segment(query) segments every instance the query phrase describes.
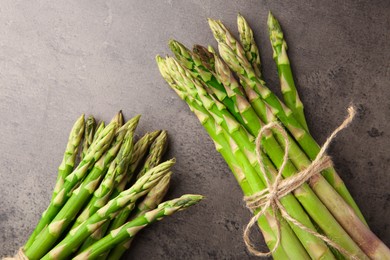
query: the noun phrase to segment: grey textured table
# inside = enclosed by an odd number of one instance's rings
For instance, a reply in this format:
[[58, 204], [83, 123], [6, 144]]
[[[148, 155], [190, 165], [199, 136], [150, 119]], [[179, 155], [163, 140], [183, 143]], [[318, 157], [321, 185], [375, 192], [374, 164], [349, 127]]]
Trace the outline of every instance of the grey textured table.
[[175, 38], [190, 46], [196, 43], [216, 45], [206, 22], [207, 17], [220, 18], [236, 33], [236, 15], [238, 11], [246, 17], [253, 27], [262, 52], [266, 79], [273, 88], [277, 90], [278, 82], [266, 31], [266, 18], [268, 10], [272, 10], [282, 23], [290, 48], [289, 53], [309, 123], [315, 138], [321, 143], [346, 115], [346, 108], [352, 101], [359, 110], [359, 115], [350, 128], [339, 136], [330, 150], [337, 168], [361, 208], [374, 232], [389, 245], [390, 241], [389, 221], [390, 199], [388, 180], [390, 156], [390, 93], [389, 89], [390, 67], [390, 2], [385, 0], [371, 1], [340, 0], [336, 1], [307, 0], [303, 1], [253, 1], [249, 0], [231, 1], [173, 1], [52, 1], [2, 0], [0, 7], [0, 130], [0, 257], [11, 254], [24, 243], [48, 203], [71, 124], [82, 113], [93, 114], [100, 119], [108, 120], [121, 108], [127, 118], [138, 113], [143, 114], [138, 133], [160, 128], [168, 130], [171, 138], [169, 155], [178, 158], [170, 198], [185, 193], [202, 193], [208, 198], [197, 206], [167, 219], [142, 232], [136, 240], [128, 257], [139, 259], [250, 259], [241, 238], [243, 228], [250, 216], [241, 199], [242, 194], [224, 162], [214, 149], [212, 142], [185, 104], [169, 89], [160, 76], [154, 61], [155, 54], [168, 54], [167, 40]]

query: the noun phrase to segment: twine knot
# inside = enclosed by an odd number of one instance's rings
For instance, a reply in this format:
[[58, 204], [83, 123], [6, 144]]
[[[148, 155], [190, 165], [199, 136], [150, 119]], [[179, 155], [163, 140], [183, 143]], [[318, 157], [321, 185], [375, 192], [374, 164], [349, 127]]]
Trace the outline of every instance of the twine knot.
[[[284, 128], [278, 122], [272, 122], [264, 126], [259, 133], [256, 139], [256, 154], [260, 169], [266, 181], [267, 188], [250, 196], [243, 197], [247, 207], [253, 212], [258, 212], [251, 218], [244, 231], [243, 238], [247, 248], [253, 255], [264, 257], [272, 255], [280, 245], [281, 237], [281, 230], [279, 218], [277, 216], [277, 211], [279, 211], [282, 217], [294, 225], [322, 240], [326, 243], [339, 251], [343, 254], [351, 259], [357, 259], [356, 257], [333, 241], [327, 237], [318, 233], [318, 232], [307, 227], [289, 215], [287, 211], [280, 201], [281, 198], [292, 192], [314, 176], [326, 169], [333, 166], [331, 158], [326, 155], [326, 151], [332, 141], [339, 132], [347, 127], [352, 121], [356, 113], [355, 108], [351, 105], [348, 109], [348, 115], [339, 127], [337, 127], [327, 139], [313, 162], [305, 169], [293, 176], [283, 179], [282, 174], [285, 167], [289, 160], [288, 155], [290, 147], [290, 138]], [[268, 252], [262, 252], [256, 249], [250, 238], [250, 232], [258, 219], [271, 209], [276, 223], [276, 234], [277, 240], [275, 246]], [[263, 153], [261, 151], [261, 139], [265, 133], [269, 133], [273, 129], [282, 135], [285, 146], [282, 166], [279, 167], [277, 174], [266, 169], [264, 165]]]

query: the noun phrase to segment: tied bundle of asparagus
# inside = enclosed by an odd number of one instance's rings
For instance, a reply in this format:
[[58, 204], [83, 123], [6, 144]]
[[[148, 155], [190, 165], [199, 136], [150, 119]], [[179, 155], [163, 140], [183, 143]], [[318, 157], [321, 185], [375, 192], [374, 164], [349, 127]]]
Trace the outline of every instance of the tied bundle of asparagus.
[[155, 131], [146, 134], [136, 142], [134, 135], [140, 116], [136, 116], [124, 123], [123, 115], [120, 111], [107, 126], [102, 121], [97, 125], [95, 119], [91, 115], [85, 122], [83, 114], [75, 123], [71, 131], [62, 162], [59, 167], [57, 180], [51, 201], [32, 234], [23, 248], [19, 250], [17, 259], [68, 259], [72, 257], [76, 259], [120, 259], [123, 254], [130, 246], [132, 240], [139, 231], [150, 224], [183, 209], [195, 204], [201, 200], [202, 196], [188, 194], [176, 199], [162, 202], [168, 189], [175, 159], [161, 162], [167, 146], [167, 131]]
[[[287, 137], [272, 128], [260, 137], [262, 162], [265, 166], [267, 176], [273, 183], [280, 168], [283, 178], [293, 176], [310, 166], [320, 151], [320, 147], [310, 134], [304, 113], [304, 109], [295, 85], [287, 52], [287, 45], [279, 23], [270, 12], [268, 19], [268, 27], [274, 60], [277, 66], [284, 103], [267, 87], [263, 77], [259, 50], [255, 42], [251, 28], [243, 16], [238, 15], [239, 40], [235, 39], [221, 21], [209, 19], [209, 25], [218, 44], [219, 56], [211, 46], [207, 48], [196, 44], [191, 51], [175, 40], [169, 41], [169, 46], [176, 57], [156, 58], [161, 75], [180, 98], [184, 100], [197, 117], [214, 142], [217, 150], [223, 157], [233, 173], [245, 196], [250, 196], [264, 190], [268, 182], [257, 161], [255, 139], [266, 124], [274, 122], [282, 124], [287, 133]], [[334, 168], [330, 167], [325, 170], [280, 199], [280, 204], [291, 217], [315, 233], [308, 232], [282, 217], [278, 209], [270, 207], [258, 218], [257, 223], [272, 254], [275, 259], [390, 259], [390, 251], [375, 235], [369, 228], [358, 207]], [[289, 144], [288, 159], [284, 162], [286, 138]], [[339, 247], [339, 251], [325, 242], [326, 237]], [[247, 243], [248, 249], [256, 255], [263, 255]], [[257, 214], [261, 209], [257, 207], [252, 214]], [[280, 245], [276, 246], [280, 230]], [[317, 234], [325, 235], [325, 239], [321, 239]]]

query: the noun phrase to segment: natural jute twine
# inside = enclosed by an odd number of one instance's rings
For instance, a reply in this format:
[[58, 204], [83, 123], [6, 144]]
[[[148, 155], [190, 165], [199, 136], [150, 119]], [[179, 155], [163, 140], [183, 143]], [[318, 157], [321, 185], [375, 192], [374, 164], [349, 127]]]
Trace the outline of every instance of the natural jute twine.
[[29, 260], [25, 254], [24, 253], [23, 248], [20, 248], [17, 253], [14, 257], [8, 257], [2, 259], [4, 260]]
[[[327, 237], [307, 227], [289, 215], [284, 206], [280, 203], [280, 199], [284, 196], [292, 192], [312, 177], [324, 170], [332, 166], [332, 162], [330, 157], [326, 155], [326, 151], [332, 141], [338, 133], [349, 125], [355, 116], [356, 112], [353, 106], [348, 108], [348, 116], [340, 126], [336, 128], [333, 132], [327, 139], [314, 161], [304, 170], [291, 177], [284, 179], [282, 177], [282, 173], [288, 160], [288, 153], [290, 146], [287, 133], [281, 125], [276, 122], [272, 122], [263, 127], [259, 133], [256, 140], [256, 153], [261, 171], [266, 181], [267, 189], [249, 196], [243, 197], [247, 207], [253, 212], [261, 209], [258, 213], [253, 216], [247, 225], [244, 231], [243, 238], [248, 250], [254, 255], [262, 257], [270, 256], [280, 246], [281, 236], [281, 230], [280, 223], [277, 216], [277, 211], [279, 210], [283, 218], [305, 231], [322, 240], [351, 259], [356, 259], [358, 258]], [[273, 129], [281, 133], [285, 143], [283, 162], [274, 181], [273, 183], [268, 177], [261, 153], [261, 139], [264, 134]], [[275, 246], [268, 252], [262, 252], [257, 250], [250, 239], [250, 232], [260, 216], [264, 215], [268, 209], [272, 209], [276, 223], [277, 229], [276, 235], [277, 239]]]

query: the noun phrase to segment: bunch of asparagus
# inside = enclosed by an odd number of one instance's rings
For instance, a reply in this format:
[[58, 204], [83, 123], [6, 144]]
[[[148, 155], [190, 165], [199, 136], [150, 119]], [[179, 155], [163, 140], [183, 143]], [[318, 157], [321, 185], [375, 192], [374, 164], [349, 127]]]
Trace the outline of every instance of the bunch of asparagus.
[[[304, 113], [304, 109], [295, 85], [287, 52], [287, 45], [279, 23], [270, 12], [268, 19], [269, 37], [273, 51], [273, 57], [278, 69], [283, 102], [267, 87], [263, 77], [259, 50], [255, 42], [251, 28], [243, 16], [238, 15], [239, 40], [235, 39], [221, 21], [209, 19], [209, 25], [218, 44], [219, 56], [211, 46], [207, 48], [196, 44], [191, 51], [175, 40], [169, 41], [169, 46], [176, 57], [156, 58], [160, 73], [173, 90], [185, 101], [204, 127], [214, 142], [217, 150], [223, 157], [234, 175], [244, 194], [249, 196], [265, 189], [267, 183], [256, 158], [255, 138], [266, 124], [276, 121], [283, 125], [287, 132], [290, 145], [287, 162], [282, 174], [285, 179], [308, 167], [320, 151], [320, 147], [310, 134]], [[390, 251], [375, 235], [368, 227], [358, 207], [334, 168], [329, 168], [311, 178], [309, 181], [282, 198], [280, 202], [291, 217], [310, 229], [326, 236], [344, 250], [340, 252], [331, 247], [322, 240], [282, 218], [279, 213], [270, 209], [257, 220], [268, 248], [273, 249], [276, 243], [278, 231], [274, 221], [280, 221], [281, 243], [272, 254], [275, 259], [341, 259], [353, 257], [360, 259], [390, 259]], [[280, 132], [271, 130], [261, 138], [262, 156], [270, 179], [274, 180], [278, 170], [282, 167], [284, 154], [285, 140]], [[255, 214], [261, 209], [256, 209]]]
[[156, 131], [148, 133], [134, 143], [134, 133], [139, 122], [140, 116], [136, 116], [124, 123], [123, 115], [120, 111], [106, 127], [103, 121], [97, 125], [93, 116], [88, 117], [86, 122], [83, 115], [76, 121], [71, 131], [62, 162], [59, 167], [57, 180], [50, 204], [43, 214], [34, 231], [23, 248], [24, 255], [29, 259], [67, 259], [71, 257], [78, 259], [120, 259], [123, 254], [130, 246], [132, 240], [138, 231], [154, 222], [197, 203], [203, 197], [199, 195], [184, 195], [179, 198], [163, 202], [162, 201], [168, 189], [172, 173], [171, 168], [175, 164], [175, 159], [161, 162], [167, 146], [167, 131]]

